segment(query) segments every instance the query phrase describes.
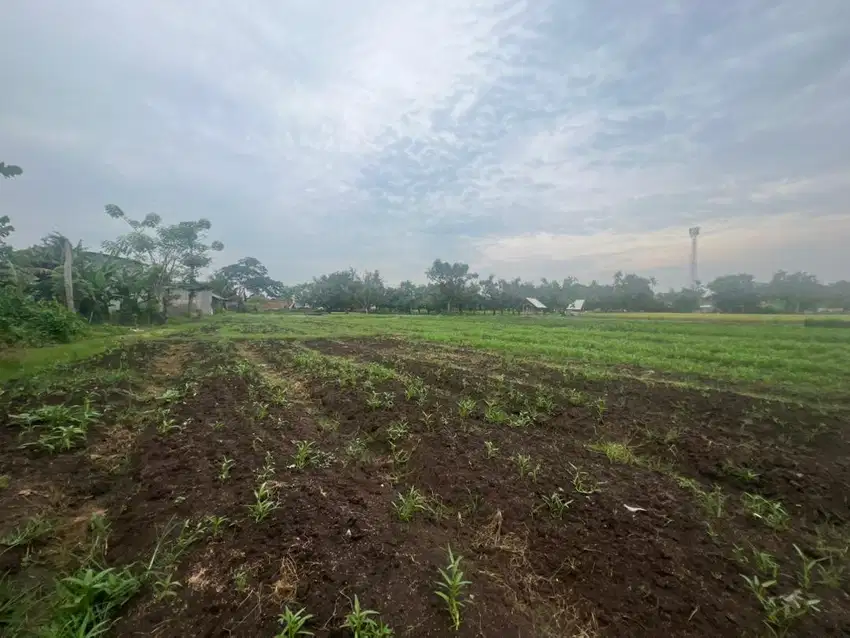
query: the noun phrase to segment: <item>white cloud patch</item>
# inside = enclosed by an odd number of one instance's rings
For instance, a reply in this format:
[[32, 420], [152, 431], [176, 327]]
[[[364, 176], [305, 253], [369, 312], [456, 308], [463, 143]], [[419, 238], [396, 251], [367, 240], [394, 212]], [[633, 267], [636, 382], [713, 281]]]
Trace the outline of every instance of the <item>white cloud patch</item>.
[[[150, 0], [136, 3], [43, 1], [4, 8], [0, 41], [23, 54], [1, 69], [0, 160], [23, 165], [25, 176], [0, 188], [0, 213], [12, 216], [24, 242], [55, 228], [95, 245], [115, 231], [99, 213], [108, 201], [140, 214], [155, 209], [167, 218], [208, 217], [234, 258], [250, 253], [267, 263], [273, 273], [289, 282], [345, 265], [379, 268], [393, 278], [416, 277], [435, 256], [494, 265], [504, 276], [609, 276], [615, 269], [660, 269], [662, 283], [683, 284], [687, 276], [687, 244], [681, 230], [698, 223], [704, 227], [704, 273], [713, 269], [711, 242], [719, 235], [716, 265], [726, 269], [805, 268], [832, 280], [847, 274], [842, 242], [850, 241], [845, 203], [850, 195], [850, 4], [844, 1], [751, 0], [737, 3], [627, 3], [512, 0], [276, 2], [272, 0]], [[829, 223], [829, 240], [815, 245], [808, 229]], [[732, 238], [762, 235], [757, 264], [749, 243]], [[777, 230], [803, 224], [804, 232]]]

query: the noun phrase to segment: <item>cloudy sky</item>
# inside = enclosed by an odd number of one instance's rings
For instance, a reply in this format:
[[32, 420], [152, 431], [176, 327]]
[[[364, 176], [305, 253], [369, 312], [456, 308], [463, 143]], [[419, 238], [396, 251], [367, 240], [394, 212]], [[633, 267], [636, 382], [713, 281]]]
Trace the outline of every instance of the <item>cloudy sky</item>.
[[23, 166], [24, 176], [0, 184], [0, 214], [9, 214], [18, 230], [13, 243], [27, 245], [53, 229], [95, 246], [123, 229], [103, 214], [103, 205], [115, 202], [133, 217], [155, 211], [171, 222], [205, 216], [227, 248], [217, 259], [219, 266], [249, 254], [262, 260], [275, 276], [290, 284], [338, 267], [379, 268], [388, 280], [420, 279], [434, 257], [465, 261], [485, 275], [609, 280], [617, 268], [655, 275], [663, 286], [687, 283], [688, 226], [701, 225], [700, 278], [744, 270], [765, 277], [778, 268], [813, 271], [827, 281], [850, 276], [850, 2], [846, 0], [524, 0], [143, 0], [34, 0], [3, 4], [0, 23], [5, 62], [0, 67], [0, 160]]

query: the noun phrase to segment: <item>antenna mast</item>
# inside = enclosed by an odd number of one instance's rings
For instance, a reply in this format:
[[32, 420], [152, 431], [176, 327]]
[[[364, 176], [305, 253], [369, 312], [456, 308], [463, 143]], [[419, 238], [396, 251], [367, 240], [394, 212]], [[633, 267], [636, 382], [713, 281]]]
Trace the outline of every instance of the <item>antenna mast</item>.
[[696, 289], [698, 280], [697, 257], [698, 238], [700, 233], [700, 227], [696, 226], [689, 229], [689, 233], [691, 240], [691, 250], [690, 273], [691, 284], [692, 288]]

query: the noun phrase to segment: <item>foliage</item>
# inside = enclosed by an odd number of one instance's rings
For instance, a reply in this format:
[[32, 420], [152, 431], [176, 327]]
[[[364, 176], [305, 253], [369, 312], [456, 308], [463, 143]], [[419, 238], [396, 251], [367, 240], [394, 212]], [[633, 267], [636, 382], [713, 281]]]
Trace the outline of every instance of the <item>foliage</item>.
[[367, 609], [362, 609], [357, 595], [355, 595], [353, 603], [352, 609], [347, 615], [341, 628], [350, 630], [354, 638], [392, 638], [394, 632], [386, 625], [378, 619], [377, 621], [378, 611]]
[[280, 297], [286, 293], [283, 285], [269, 276], [267, 268], [257, 259], [252, 257], [245, 257], [233, 264], [223, 267], [217, 271], [210, 282], [216, 292], [221, 295], [227, 297], [237, 295], [243, 298], [254, 296]]
[[314, 617], [310, 614], [307, 614], [305, 607], [294, 613], [288, 606], [284, 611], [278, 618], [278, 622], [282, 627], [282, 631], [275, 636], [275, 638], [298, 638], [298, 636], [313, 636], [314, 634], [304, 628], [308, 621]]
[[0, 288], [0, 344], [13, 345], [39, 346], [54, 343], [66, 343], [85, 332], [85, 325], [80, 317], [55, 301], [35, 301], [20, 294], [11, 287]]
[[437, 583], [438, 588], [435, 592], [444, 602], [451, 618], [454, 630], [458, 631], [461, 625], [461, 610], [465, 605], [463, 591], [472, 583], [464, 579], [464, 575], [460, 568], [461, 556], [455, 557], [450, 546], [447, 549], [449, 563], [445, 569], [439, 568], [440, 579]]

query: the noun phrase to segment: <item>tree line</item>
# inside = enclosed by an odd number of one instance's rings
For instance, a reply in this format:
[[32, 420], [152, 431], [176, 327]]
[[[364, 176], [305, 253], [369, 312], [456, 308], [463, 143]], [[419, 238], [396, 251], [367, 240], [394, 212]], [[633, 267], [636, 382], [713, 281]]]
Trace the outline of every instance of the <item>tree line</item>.
[[519, 312], [529, 306], [528, 298], [536, 298], [551, 310], [564, 309], [577, 300], [584, 300], [584, 308], [603, 311], [694, 312], [706, 305], [728, 313], [801, 312], [825, 307], [850, 310], [850, 281], [839, 281], [825, 286], [809, 273], [778, 271], [769, 282], [758, 282], [751, 274], [736, 274], [719, 277], [707, 284], [662, 292], [655, 292], [655, 278], [617, 271], [611, 283], [591, 282], [585, 285], [573, 277], [557, 280], [542, 279], [536, 282], [513, 279], [498, 279], [493, 275], [484, 278], [471, 271], [469, 265], [461, 262], [450, 263], [437, 258], [425, 273], [427, 283], [402, 282], [397, 286], [386, 285], [378, 271], [367, 271], [361, 274], [352, 269], [330, 273], [285, 290], [300, 304], [332, 311], [455, 312], [479, 311], [490, 312]]

